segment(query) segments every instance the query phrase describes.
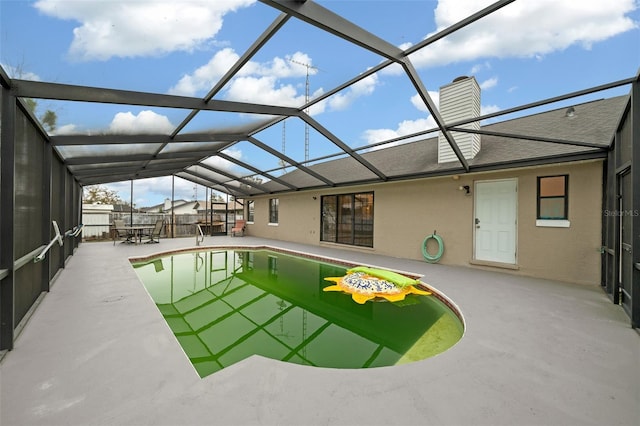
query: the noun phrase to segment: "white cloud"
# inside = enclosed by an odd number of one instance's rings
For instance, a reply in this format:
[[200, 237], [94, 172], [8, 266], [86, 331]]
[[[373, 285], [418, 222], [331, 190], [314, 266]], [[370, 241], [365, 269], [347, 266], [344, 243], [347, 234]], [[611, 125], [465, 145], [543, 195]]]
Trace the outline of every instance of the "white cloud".
[[42, 81], [39, 75], [35, 73], [25, 70], [23, 66], [15, 66], [9, 65], [5, 63], [0, 62], [0, 66], [5, 70], [10, 78], [14, 78], [19, 79], [35, 81]]
[[[202, 161], [202, 163], [221, 170], [231, 171], [238, 166], [233, 163], [220, 157], [212, 156]], [[236, 148], [231, 147], [224, 150], [224, 154], [225, 154], [237, 160], [242, 160], [243, 155], [241, 150]]]
[[480, 88], [480, 89], [485, 90], [495, 87], [498, 83], [498, 79], [497, 77], [493, 77], [484, 81], [479, 84]]
[[215, 84], [239, 58], [233, 49], [225, 48], [217, 52], [208, 63], [198, 68], [191, 74], [184, 75], [175, 86], [169, 89], [169, 93], [176, 95], [192, 96], [201, 91], [209, 91]]
[[52, 135], [70, 135], [78, 132], [78, 127], [74, 124], [67, 124], [65, 125], [59, 126], [55, 129], [56, 130], [51, 132]]
[[[175, 127], [166, 116], [158, 114], [149, 110], [144, 110], [135, 115], [131, 112], [120, 112], [115, 114], [109, 126], [108, 133], [119, 134], [127, 134], [146, 133], [169, 134], [173, 131]], [[82, 132], [94, 133], [95, 131], [83, 129], [81, 126], [69, 123], [57, 127], [51, 134], [54, 135], [70, 135]], [[98, 130], [97, 133], [102, 133], [102, 130]]]
[[[176, 200], [192, 200], [196, 194], [199, 200], [205, 200], [205, 188], [201, 185], [197, 185], [197, 190], [193, 190], [196, 184], [190, 181], [177, 177], [172, 181], [172, 176], [139, 179], [134, 180], [133, 195], [135, 207], [149, 207], [160, 204], [166, 199], [171, 199], [173, 194]], [[131, 181], [124, 181], [104, 185], [108, 188], [117, 192], [120, 197], [126, 202], [130, 202]]]
[[[580, 45], [587, 50], [594, 43], [635, 28], [637, 24], [625, 15], [635, 10], [635, 0], [622, 0], [611, 2], [592, 0], [577, 2], [573, 0], [520, 0], [506, 6], [499, 11], [411, 55], [410, 59], [416, 68], [434, 67], [461, 61], [477, 60], [483, 58], [530, 57], [541, 61], [546, 54], [565, 49], [573, 45]], [[440, 0], [435, 11], [437, 32], [458, 22], [494, 2], [494, 0]], [[399, 123], [397, 129], [372, 129], [364, 132], [363, 137], [370, 143], [391, 139], [436, 126], [430, 115], [427, 119], [407, 120]], [[470, 75], [492, 69], [489, 60], [472, 65]], [[411, 102], [420, 112], [428, 112], [421, 98], [416, 94], [411, 98]], [[498, 85], [498, 77], [492, 77], [479, 84], [484, 91]], [[483, 105], [481, 115], [501, 110], [497, 105]], [[385, 75], [401, 74], [401, 67], [395, 65], [384, 70]], [[439, 94], [430, 92], [431, 97], [437, 103]], [[510, 87], [508, 91], [513, 92], [518, 87]], [[405, 50], [410, 45], [404, 45]]]
[[[202, 91], [207, 91], [212, 88], [221, 77], [236, 63], [240, 56], [231, 48], [225, 48], [215, 53], [208, 63], [196, 69], [193, 73], [184, 75], [176, 85], [170, 89], [169, 93], [177, 95], [193, 96]], [[284, 58], [277, 57], [267, 63], [259, 63], [250, 61], [238, 72], [236, 76], [252, 77], [256, 78], [265, 77], [276, 79], [280, 78], [301, 77], [306, 77], [307, 67], [310, 76], [317, 73], [317, 68], [313, 67], [312, 62], [308, 55], [301, 52], [297, 52]], [[251, 92], [247, 91], [246, 95], [241, 93], [233, 100], [249, 100]], [[306, 63], [309, 67], [301, 65]]]
[[391, 129], [387, 129], [381, 128], [383, 129], [370, 129], [365, 131], [363, 136], [367, 143], [370, 144], [387, 140], [395, 138], [399, 136], [397, 130]]
[[372, 94], [378, 84], [378, 78], [377, 74], [372, 74], [359, 81], [343, 91], [335, 94], [327, 99], [327, 104], [332, 110], [337, 111], [343, 110], [347, 108], [358, 98]]
[[[420, 112], [430, 113], [426, 105], [418, 93], [417, 95], [412, 96], [410, 100], [414, 107], [416, 107]], [[428, 93], [437, 108], [439, 108], [439, 92], [432, 91], [428, 91]]]
[[161, 115], [149, 110], [144, 110], [135, 115], [130, 112], [120, 112], [115, 115], [108, 130], [112, 133], [124, 134], [147, 133], [168, 134], [172, 132], [174, 127], [166, 116]]
[[[316, 103], [310, 107], [308, 112], [310, 116], [315, 116], [323, 113], [327, 108], [328, 102], [330, 98], [328, 98]], [[320, 88], [312, 94], [310, 96], [311, 99], [317, 98], [324, 93], [324, 89]]]
[[240, 77], [233, 80], [227, 91], [227, 98], [237, 101], [276, 105], [283, 106], [298, 106], [304, 104], [305, 97], [303, 93], [298, 93], [293, 85], [289, 84], [283, 84], [278, 86], [278, 79], [274, 76], [268, 76], [258, 77], [248, 76], [246, 77]]
[[[414, 120], [405, 120], [399, 123], [396, 129], [374, 129], [366, 130], [363, 134], [364, 139], [370, 144], [400, 137], [433, 128], [437, 125], [431, 115], [430, 117]], [[400, 142], [395, 142], [379, 147], [382, 148], [386, 148], [399, 144]], [[405, 143], [417, 139], [415, 138], [410, 138], [408, 139], [401, 142]], [[420, 136], [419, 138], [424, 138], [424, 136]]]
[[112, 57], [129, 57], [157, 55], [175, 51], [191, 51], [200, 47], [214, 38], [222, 26], [224, 14], [252, 5], [256, 0], [229, 0], [221, 1], [193, 0], [112, 2], [105, 1], [38, 0], [34, 6], [42, 13], [62, 19], [78, 21], [80, 25], [73, 30], [73, 38], [69, 51], [73, 58], [84, 60], [106, 60]]
[[[309, 76], [315, 75], [319, 70], [313, 66], [311, 58], [302, 52], [296, 52], [283, 58], [277, 56], [268, 62], [262, 63], [250, 61], [237, 73], [235, 77], [225, 89], [224, 97], [228, 100], [295, 107], [305, 104], [304, 81], [308, 71]], [[216, 83], [240, 57], [232, 48], [225, 48], [215, 53], [208, 63], [198, 68], [192, 73], [184, 75], [176, 85], [169, 89], [169, 93], [176, 95], [195, 96], [211, 89]], [[292, 83], [283, 83], [282, 79], [298, 78], [301, 83], [298, 87]], [[323, 93], [323, 89], [317, 89], [310, 97], [318, 96]], [[322, 107], [314, 107], [312, 113], [319, 113], [325, 109]]]
[[318, 69], [313, 64], [311, 58], [306, 54], [298, 51], [291, 55], [287, 55], [283, 58], [276, 57], [271, 62], [264, 64], [259, 64], [254, 62], [250, 62], [241, 70], [240, 75], [250, 75], [255, 74], [265, 76], [274, 76], [278, 78], [306, 77], [308, 71], [309, 76], [317, 75]]
[[[630, 18], [625, 16], [636, 8], [635, 0], [620, 0], [605, 2], [601, 0], [521, 0], [511, 4], [471, 25], [411, 55], [411, 59], [416, 67], [431, 67], [457, 62], [489, 57], [503, 58], [508, 57], [540, 57], [555, 51], [561, 51], [573, 45], [580, 45], [587, 50], [593, 44], [632, 29], [638, 25]], [[438, 31], [443, 29], [465, 18], [493, 2], [493, 0], [474, 1], [470, 0], [440, 0], [435, 12], [435, 18]]]
[[[225, 87], [223, 97], [228, 100], [293, 107], [299, 107], [305, 103], [305, 80], [308, 71], [310, 77], [319, 72], [307, 54], [299, 52], [283, 57], [276, 57], [267, 62], [261, 63], [250, 61], [238, 72], [236, 77]], [[190, 96], [196, 96], [211, 88], [227, 70], [239, 57], [233, 49], [227, 48], [216, 53], [208, 63], [198, 68], [193, 72], [182, 77], [178, 83], [169, 90], [170, 94]], [[379, 84], [378, 74], [372, 74], [341, 92], [313, 105], [308, 112], [312, 115], [317, 115], [329, 110], [338, 111], [346, 109], [358, 98], [371, 95]], [[308, 95], [311, 100], [324, 94], [324, 88], [319, 88]]]
[[387, 66], [379, 72], [384, 75], [388, 75], [395, 76], [405, 75], [405, 71], [403, 67], [399, 64], [398, 63], [394, 63]]
[[482, 105], [481, 108], [481, 115], [491, 114], [492, 113], [497, 112], [501, 110], [501, 108], [496, 105]]
[[[414, 120], [405, 120], [399, 123], [396, 129], [374, 129], [366, 130], [363, 134], [363, 138], [370, 144], [392, 139], [438, 127], [432, 116], [428, 114], [428, 117]], [[411, 96], [411, 102], [419, 111], [428, 113], [426, 106], [419, 95]], [[481, 115], [488, 114], [502, 110], [495, 105], [481, 105]], [[422, 135], [416, 138], [409, 138], [400, 142], [395, 142], [374, 148], [375, 149], [385, 148], [427, 137], [429, 135]], [[436, 105], [439, 109], [439, 93], [430, 91], [429, 94]]]
[[[404, 120], [399, 123], [395, 129], [371, 129], [364, 131], [362, 137], [366, 140], [367, 144], [370, 144], [400, 137], [430, 129], [436, 127], [436, 123], [432, 116], [429, 115], [425, 118], [421, 118], [414, 120]], [[429, 111], [421, 97], [417, 94], [410, 98], [410, 102], [416, 109], [422, 113], [429, 114]], [[429, 95], [437, 108], [439, 108], [439, 92], [432, 91], [428, 91]], [[372, 149], [385, 148], [412, 141], [418, 138], [409, 138], [400, 142], [395, 142], [377, 147]], [[424, 135], [419, 137], [424, 139]]]
[[475, 75], [484, 70], [492, 69], [491, 68], [491, 64], [487, 61], [484, 62], [479, 64], [476, 64], [471, 68], [470, 73], [471, 75]]

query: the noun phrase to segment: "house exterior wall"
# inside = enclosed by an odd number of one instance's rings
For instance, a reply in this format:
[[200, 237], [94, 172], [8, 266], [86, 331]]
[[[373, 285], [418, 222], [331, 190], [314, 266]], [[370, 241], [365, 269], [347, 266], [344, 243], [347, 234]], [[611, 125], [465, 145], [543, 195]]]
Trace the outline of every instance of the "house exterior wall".
[[187, 214], [192, 214], [194, 215], [198, 213], [193, 207], [194, 207], [194, 203], [185, 203], [185, 204], [178, 206], [177, 205], [174, 209], [174, 214], [179, 215]]
[[[489, 268], [518, 274], [578, 283], [596, 284], [600, 282], [602, 199], [602, 161], [589, 161], [482, 173], [462, 174], [457, 180], [450, 176], [380, 184], [337, 188], [330, 191], [314, 191], [273, 195], [268, 197], [256, 197], [254, 222], [248, 224], [246, 234], [313, 245], [335, 245], [320, 241], [320, 204], [322, 195], [374, 191], [374, 248], [365, 248], [336, 244], [341, 248], [367, 251], [395, 257], [422, 260], [422, 246], [424, 238], [435, 230], [444, 240], [445, 249], [440, 264]], [[517, 265], [494, 265], [473, 261], [474, 229], [474, 182], [487, 180], [514, 179], [518, 181], [517, 208]], [[537, 177], [569, 174], [568, 209], [570, 228], [536, 227]], [[279, 198], [279, 222], [277, 226], [268, 224], [269, 198]], [[472, 193], [468, 195], [457, 189], [462, 185], [470, 185]]]

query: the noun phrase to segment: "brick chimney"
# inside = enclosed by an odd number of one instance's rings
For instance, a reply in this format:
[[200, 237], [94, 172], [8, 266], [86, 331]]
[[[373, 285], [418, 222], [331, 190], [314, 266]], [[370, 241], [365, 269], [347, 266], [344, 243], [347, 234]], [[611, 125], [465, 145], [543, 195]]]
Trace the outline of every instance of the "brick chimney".
[[[463, 76], [455, 79], [451, 83], [440, 88], [439, 102], [440, 114], [446, 124], [469, 118], [480, 116], [480, 88], [474, 77]], [[480, 150], [481, 146], [481, 139], [479, 134], [454, 132], [450, 132], [460, 149], [465, 159], [473, 159]], [[438, 137], [438, 163], [444, 163], [458, 160], [441, 131]], [[478, 121], [459, 126], [463, 128], [479, 130], [481, 125]]]

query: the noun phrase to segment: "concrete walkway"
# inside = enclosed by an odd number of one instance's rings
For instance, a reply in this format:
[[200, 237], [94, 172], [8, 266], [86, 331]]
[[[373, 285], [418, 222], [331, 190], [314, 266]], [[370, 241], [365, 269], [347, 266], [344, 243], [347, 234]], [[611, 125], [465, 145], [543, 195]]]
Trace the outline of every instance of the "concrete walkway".
[[108, 243], [83, 243], [68, 263], [0, 365], [0, 425], [28, 425], [637, 425], [640, 418], [640, 338], [619, 306], [613, 305], [599, 287], [575, 285], [481, 270], [428, 264], [346, 250], [293, 244], [253, 238], [206, 237], [206, 246], [239, 243], [272, 245], [422, 274], [423, 280], [444, 292], [462, 309], [467, 325], [465, 337], [450, 350], [433, 358], [402, 366], [360, 370], [323, 369], [289, 364], [255, 356], [200, 380], [126, 258], [194, 245], [195, 239], [161, 240], [161, 244], [133, 246]]

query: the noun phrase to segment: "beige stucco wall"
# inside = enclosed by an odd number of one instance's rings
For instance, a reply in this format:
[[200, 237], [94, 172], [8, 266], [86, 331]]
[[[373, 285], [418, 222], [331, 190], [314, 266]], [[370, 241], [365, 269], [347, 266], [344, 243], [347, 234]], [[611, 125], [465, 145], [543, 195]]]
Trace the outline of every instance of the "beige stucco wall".
[[[279, 194], [279, 222], [277, 226], [268, 225], [268, 197], [255, 197], [255, 222], [248, 224], [247, 234], [314, 245], [329, 244], [320, 242], [320, 195], [370, 191], [374, 191], [374, 248], [365, 248], [337, 245], [341, 247], [367, 251], [402, 258], [423, 259], [421, 249], [424, 238], [435, 230], [445, 241], [445, 251], [440, 263], [480, 268], [488, 268], [513, 273], [579, 283], [599, 284], [600, 280], [600, 258], [602, 207], [602, 161], [584, 162], [483, 173], [463, 174], [456, 180], [451, 176], [363, 186], [344, 187], [320, 192], [314, 191]], [[474, 197], [458, 190], [459, 185], [468, 185], [473, 189], [476, 181], [516, 178], [518, 183], [517, 265], [512, 269], [483, 265], [473, 261]], [[536, 177], [569, 173], [569, 228], [545, 228], [536, 226]]]

